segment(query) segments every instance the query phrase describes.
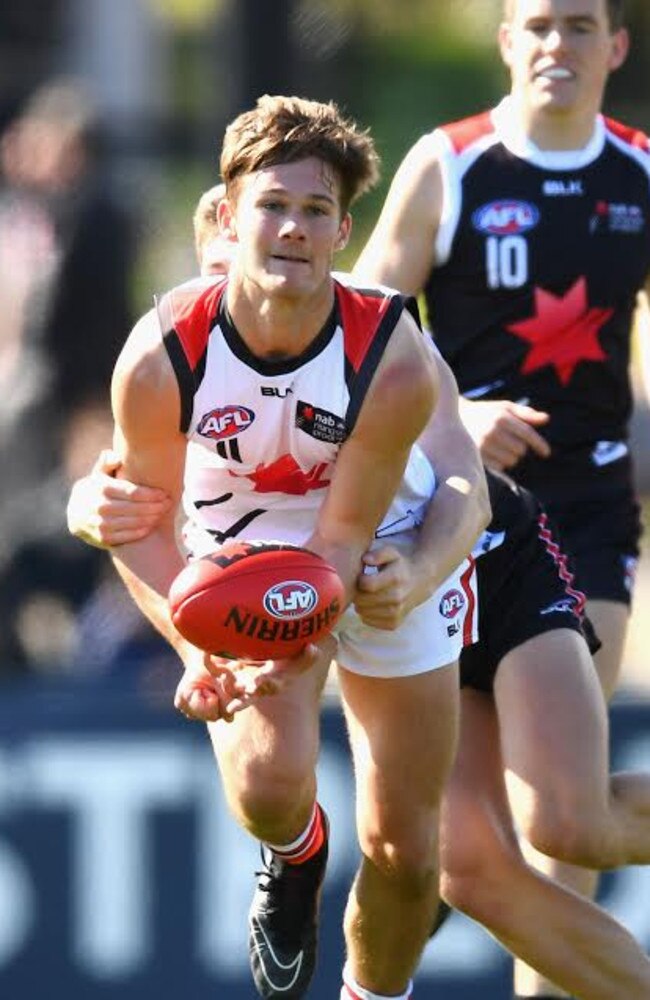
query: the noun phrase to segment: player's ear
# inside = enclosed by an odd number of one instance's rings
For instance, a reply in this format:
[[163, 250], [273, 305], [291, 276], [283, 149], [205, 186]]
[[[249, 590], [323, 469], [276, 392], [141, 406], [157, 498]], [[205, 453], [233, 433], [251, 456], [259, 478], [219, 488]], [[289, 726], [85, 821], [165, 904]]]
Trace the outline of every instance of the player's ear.
[[498, 34], [498, 44], [502, 60], [508, 68], [512, 65], [512, 44], [511, 25], [505, 21], [500, 24]]
[[348, 243], [352, 226], [352, 216], [347, 212], [341, 221], [335, 244], [335, 252], [344, 249]]
[[629, 34], [626, 28], [621, 28], [612, 35], [611, 41], [612, 47], [610, 55], [609, 68], [610, 71], [616, 71], [625, 61], [629, 51], [630, 43]]
[[237, 233], [235, 209], [229, 198], [223, 197], [217, 205], [216, 212], [220, 235], [225, 239], [233, 242], [237, 240]]

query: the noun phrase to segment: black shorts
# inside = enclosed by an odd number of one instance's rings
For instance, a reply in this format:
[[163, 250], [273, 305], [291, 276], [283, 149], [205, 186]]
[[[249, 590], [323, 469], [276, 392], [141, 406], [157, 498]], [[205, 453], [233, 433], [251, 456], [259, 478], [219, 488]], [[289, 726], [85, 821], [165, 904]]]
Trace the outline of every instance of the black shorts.
[[507, 653], [532, 637], [552, 630], [568, 628], [584, 635], [593, 653], [600, 645], [584, 615], [585, 596], [575, 585], [569, 561], [561, 549], [549, 519], [531, 493], [490, 474], [489, 480], [494, 519], [475, 549], [479, 616], [479, 642], [463, 649], [460, 659], [461, 684], [491, 693], [498, 665]]
[[512, 474], [539, 499], [557, 527], [564, 547], [572, 558], [578, 587], [591, 599], [607, 600], [630, 606], [642, 530], [639, 505], [635, 495], [635, 473], [631, 456], [627, 452], [622, 458], [598, 467], [593, 462], [594, 442], [565, 452], [559, 451], [552, 459], [540, 461], [533, 457]]
[[607, 600], [627, 605], [631, 603], [642, 529], [639, 504], [631, 490], [625, 490], [608, 497], [596, 500], [585, 499], [568, 502], [545, 502], [545, 508], [560, 531], [563, 546], [571, 555], [577, 586], [591, 599]]

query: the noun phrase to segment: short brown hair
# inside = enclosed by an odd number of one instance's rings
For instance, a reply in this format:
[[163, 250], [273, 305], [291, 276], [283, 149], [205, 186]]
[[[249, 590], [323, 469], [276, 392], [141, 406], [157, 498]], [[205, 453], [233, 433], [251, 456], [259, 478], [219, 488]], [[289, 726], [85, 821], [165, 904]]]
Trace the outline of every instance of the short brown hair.
[[[606, 6], [610, 28], [612, 32], [618, 31], [622, 26], [624, 22], [624, 0], [606, 0]], [[516, 0], [504, 0], [504, 16], [507, 21], [513, 16], [516, 2]]]
[[342, 214], [346, 212], [353, 201], [377, 182], [379, 174], [379, 160], [372, 140], [367, 131], [362, 131], [352, 120], [345, 119], [334, 102], [322, 103], [295, 97], [263, 95], [254, 108], [239, 115], [226, 129], [221, 157], [221, 173], [229, 195], [239, 177], [271, 166], [298, 161], [313, 156], [327, 163], [339, 177]]
[[225, 197], [225, 185], [217, 184], [202, 194], [193, 215], [193, 226], [196, 251], [200, 261], [202, 248], [211, 240], [218, 236], [219, 232], [217, 217], [218, 204]]

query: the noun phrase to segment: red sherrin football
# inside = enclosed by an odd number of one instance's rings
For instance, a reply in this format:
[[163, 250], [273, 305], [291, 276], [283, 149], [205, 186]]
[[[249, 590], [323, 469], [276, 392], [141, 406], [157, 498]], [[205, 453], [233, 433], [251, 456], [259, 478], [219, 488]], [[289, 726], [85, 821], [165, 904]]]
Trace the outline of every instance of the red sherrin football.
[[334, 567], [315, 553], [300, 547], [282, 543], [245, 542], [229, 540], [214, 553], [195, 560], [183, 569], [173, 582], [169, 591], [169, 603], [173, 622], [178, 631], [195, 646], [211, 653], [228, 657], [261, 660], [291, 657], [332, 629], [344, 607], [344, 587]]

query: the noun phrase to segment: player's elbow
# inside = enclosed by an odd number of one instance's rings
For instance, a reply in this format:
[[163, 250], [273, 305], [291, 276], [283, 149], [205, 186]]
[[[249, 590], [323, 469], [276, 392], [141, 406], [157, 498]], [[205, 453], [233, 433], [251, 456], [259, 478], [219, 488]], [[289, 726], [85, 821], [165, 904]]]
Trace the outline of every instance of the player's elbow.
[[465, 477], [467, 485], [467, 494], [471, 500], [474, 510], [477, 535], [487, 528], [492, 518], [492, 510], [487, 479], [484, 466], [482, 462], [478, 451], [472, 441], [469, 455], [465, 449], [467, 457], [465, 463]]
[[459, 496], [467, 513], [467, 523], [472, 527], [476, 539], [487, 528], [492, 518], [492, 510], [487, 482], [482, 465], [477, 464], [475, 469], [467, 469], [450, 474], [444, 479], [444, 485]]
[[478, 530], [481, 532], [486, 529], [492, 519], [492, 508], [489, 495], [489, 490], [483, 466], [481, 465], [477, 472], [476, 478], [472, 485], [472, 490], [475, 503]]

